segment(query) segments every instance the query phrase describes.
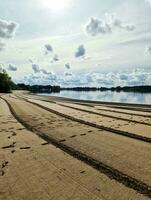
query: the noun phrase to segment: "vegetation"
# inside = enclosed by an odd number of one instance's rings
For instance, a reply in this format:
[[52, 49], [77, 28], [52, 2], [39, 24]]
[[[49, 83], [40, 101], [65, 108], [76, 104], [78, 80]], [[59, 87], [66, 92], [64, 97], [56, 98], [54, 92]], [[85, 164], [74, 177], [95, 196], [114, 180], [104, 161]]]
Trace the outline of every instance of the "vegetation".
[[34, 93], [42, 93], [46, 92], [47, 93], [56, 92], [60, 92], [61, 89], [60, 86], [55, 86], [47, 85], [43, 86], [45, 85], [31, 85], [33, 86], [29, 85], [26, 85], [22, 83], [23, 84], [17, 84], [17, 87], [22, 90], [26, 90], [30, 91]]
[[151, 86], [147, 85], [145, 86], [130, 86], [120, 87], [120, 86], [108, 88], [104, 87], [81, 87], [65, 88], [61, 88], [61, 90], [77, 91], [87, 91], [85, 92], [90, 91], [110, 91], [123, 92], [121, 91], [126, 92], [134, 92], [147, 93], [151, 93]]
[[120, 86], [108, 88], [104, 87], [82, 87], [64, 88], [59, 87], [61, 86], [57, 86], [45, 85], [47, 86], [39, 85], [33, 85], [33, 86], [22, 84], [18, 84], [17, 87], [23, 90], [28, 90], [35, 93], [43, 93], [41, 92], [50, 93], [59, 92], [63, 90], [70, 91], [86, 91], [84, 92], [93, 91], [106, 91], [127, 92], [134, 92], [147, 93], [151, 93], [151, 86], [130, 86], [120, 87]]
[[11, 90], [15, 85], [11, 80], [11, 79], [8, 75], [5, 70], [2, 70], [2, 72], [0, 72], [0, 92], [3, 93], [7, 93], [11, 92]]

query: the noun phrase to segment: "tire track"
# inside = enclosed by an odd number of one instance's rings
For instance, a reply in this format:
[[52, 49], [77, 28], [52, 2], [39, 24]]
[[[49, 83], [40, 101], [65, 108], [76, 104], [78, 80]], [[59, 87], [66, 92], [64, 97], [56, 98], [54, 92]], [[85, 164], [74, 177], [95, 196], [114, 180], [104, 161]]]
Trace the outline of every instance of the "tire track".
[[11, 112], [15, 119], [21, 123], [25, 128], [33, 132], [39, 136], [43, 139], [48, 142], [67, 153], [77, 159], [80, 160], [94, 168], [100, 172], [106, 175], [111, 179], [113, 179], [119, 182], [128, 187], [133, 189], [138, 192], [146, 196], [151, 197], [151, 186], [150, 186], [146, 184], [141, 181], [129, 176], [118, 170], [107, 165], [102, 162], [95, 159], [75, 149], [47, 135], [42, 132], [36, 130], [28, 124], [18, 116], [14, 109], [8, 101], [3, 98], [2, 98], [7, 104]]
[[120, 109], [118, 108], [122, 109], [131, 110], [145, 112], [151, 112], [151, 108], [150, 107], [146, 107], [142, 108], [144, 107], [140, 108], [142, 107], [137, 108], [139, 107], [135, 107], [121, 106], [121, 107], [117, 105], [110, 105], [102, 104], [108, 107], [115, 108], [116, 108]]
[[[75, 101], [74, 102], [71, 98], [71, 100], [64, 100], [65, 103], [72, 103], [77, 105], [81, 105], [94, 108], [96, 107], [97, 110], [107, 111], [110, 112], [114, 112], [123, 114], [136, 116], [151, 118], [151, 115], [148, 115], [148, 112], [147, 115], [140, 114], [130, 113], [122, 111], [114, 110], [109, 110], [101, 108], [97, 108], [96, 106], [98, 105], [90, 105], [93, 103], [82, 103]], [[63, 102], [58, 99], [57, 98], [57, 102], [56, 100], [46, 100], [42, 98], [42, 96], [35, 95], [35, 96], [34, 95], [26, 96], [22, 95], [22, 97], [17, 95], [14, 95], [20, 98], [27, 99], [25, 98], [30, 98], [35, 99], [34, 97], [37, 97], [35, 98], [39, 100], [41, 100], [47, 102], [55, 103], [58, 102]], [[105, 105], [106, 106], [109, 108], [111, 107], [112, 108], [111, 106]], [[132, 111], [133, 110], [127, 109], [128, 110]], [[97, 106], [101, 106], [103, 105], [99, 105]], [[146, 111], [141, 111], [144, 112]], [[136, 123], [138, 122], [137, 120]], [[120, 109], [122, 109], [121, 107]], [[120, 119], [122, 119], [121, 117]]]
[[27, 102], [42, 108], [48, 111], [65, 118], [69, 119], [73, 121], [79, 122], [79, 123], [83, 124], [96, 128], [100, 129], [116, 134], [128, 137], [135, 139], [140, 140], [144, 142], [151, 143], [151, 138], [150, 138], [143, 136], [132, 133], [125, 131], [123, 131], [115, 129], [101, 125], [100, 125], [90, 122], [80, 119], [67, 115], [46, 107], [34, 102], [31, 102], [30, 100], [23, 98], [23, 100], [27, 101]]
[[145, 117], [151, 118], [151, 115], [147, 115], [139, 114], [132, 113], [124, 112], [116, 110], [109, 110], [101, 108], [95, 108], [98, 110], [106, 111], [110, 112], [114, 112], [124, 114], [136, 116]]
[[[105, 114], [98, 113], [94, 111], [90, 111], [79, 108], [77, 108], [70, 106], [59, 103], [56, 102], [56, 104], [69, 108], [76, 110], [77, 110], [91, 114], [95, 114], [95, 115], [107, 117], [116, 119], [120, 120], [124, 120], [125, 121], [137, 123], [151, 126], [151, 124], [150, 123], [142, 122], [130, 119], [127, 119], [119, 117], [109, 115]], [[49, 102], [48, 100], [47, 102]]]

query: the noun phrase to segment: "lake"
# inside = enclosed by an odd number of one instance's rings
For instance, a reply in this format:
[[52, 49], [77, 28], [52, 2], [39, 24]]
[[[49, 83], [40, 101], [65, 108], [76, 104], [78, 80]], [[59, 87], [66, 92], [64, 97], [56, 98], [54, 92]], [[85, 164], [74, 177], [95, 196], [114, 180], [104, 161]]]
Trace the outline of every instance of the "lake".
[[76, 99], [85, 100], [103, 101], [108, 102], [117, 102], [126, 103], [151, 104], [151, 93], [143, 93], [125, 92], [116, 92], [106, 91], [102, 92], [98, 91], [92, 91], [86, 92], [80, 91], [62, 91], [59, 93], [41, 93], [38, 95], [53, 96], [64, 97]]

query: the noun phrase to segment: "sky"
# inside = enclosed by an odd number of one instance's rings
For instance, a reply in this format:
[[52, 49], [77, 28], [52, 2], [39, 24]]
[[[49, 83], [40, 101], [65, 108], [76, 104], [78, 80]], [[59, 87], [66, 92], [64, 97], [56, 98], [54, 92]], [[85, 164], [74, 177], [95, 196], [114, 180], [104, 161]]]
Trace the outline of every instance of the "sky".
[[113, 86], [138, 85], [147, 85], [151, 84], [151, 0], [94, 0], [39, 0], [0, 0], [0, 70], [5, 69], [16, 83], [37, 84], [47, 85], [48, 84], [68, 87], [75, 86], [94, 86], [99, 87], [104, 86], [109, 87]]

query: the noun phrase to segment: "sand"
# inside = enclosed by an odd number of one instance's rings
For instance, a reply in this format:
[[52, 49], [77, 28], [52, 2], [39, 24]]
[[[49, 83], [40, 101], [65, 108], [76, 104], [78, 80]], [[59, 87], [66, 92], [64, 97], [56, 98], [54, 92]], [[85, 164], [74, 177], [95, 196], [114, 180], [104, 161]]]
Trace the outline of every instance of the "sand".
[[[150, 188], [151, 183], [150, 179], [151, 175], [151, 150], [150, 143], [116, 134], [78, 122], [56, 114], [35, 105], [13, 95], [3, 95], [2, 97], [10, 104], [17, 119], [15, 119], [4, 100], [0, 100], [0, 161], [1, 165], [0, 188], [0, 199], [64, 199], [121, 199], [150, 199], [146, 196], [141, 194], [141, 190], [138, 188], [135, 189], [116, 178], [110, 177], [108, 173], [92, 167], [93, 159], [100, 162], [109, 167], [113, 170], [110, 175], [114, 176], [117, 169], [119, 174], [123, 173], [133, 180], [136, 179], [137, 183], [141, 183], [140, 188], [144, 185]], [[85, 120], [93, 117], [98, 124], [98, 117], [90, 116], [85, 112], [65, 107], [48, 102], [44, 102], [39, 100], [38, 103], [46, 107], [46, 109], [50, 107], [56, 111], [70, 115], [76, 116]], [[67, 147], [68, 151], [61, 146], [54, 144], [46, 143], [50, 140], [54, 139]], [[78, 157], [72, 156], [69, 147], [76, 152], [82, 153]], [[86, 163], [80, 160], [83, 155], [90, 158], [90, 162]], [[73, 108], [88, 109], [77, 105], [72, 104]], [[39, 97], [32, 96], [31, 101]], [[62, 101], [63, 105], [67, 103]], [[46, 140], [43, 136], [47, 136]], [[94, 108], [96, 113], [98, 111]]]

